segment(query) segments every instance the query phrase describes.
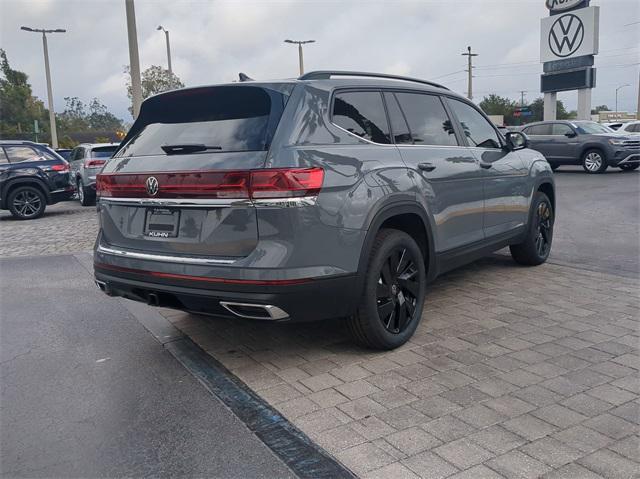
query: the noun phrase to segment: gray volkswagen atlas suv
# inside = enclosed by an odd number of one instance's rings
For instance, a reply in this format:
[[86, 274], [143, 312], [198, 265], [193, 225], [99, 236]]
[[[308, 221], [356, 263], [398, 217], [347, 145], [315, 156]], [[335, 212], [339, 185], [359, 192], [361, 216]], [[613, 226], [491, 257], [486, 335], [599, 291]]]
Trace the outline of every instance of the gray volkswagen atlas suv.
[[421, 80], [364, 72], [310, 72], [294, 80], [262, 82], [252, 81], [171, 91], [149, 98], [116, 153], [96, 179], [100, 227], [94, 254], [95, 281], [106, 294], [192, 312], [240, 318], [304, 321], [343, 316], [357, 342], [370, 348], [389, 349], [402, 345], [412, 336], [421, 318], [428, 283], [439, 274], [509, 245], [517, 263], [534, 266], [546, 261], [551, 247], [555, 214], [554, 185], [551, 168], [542, 155], [527, 148], [526, 137], [517, 131], [503, 137], [476, 105], [442, 86]]

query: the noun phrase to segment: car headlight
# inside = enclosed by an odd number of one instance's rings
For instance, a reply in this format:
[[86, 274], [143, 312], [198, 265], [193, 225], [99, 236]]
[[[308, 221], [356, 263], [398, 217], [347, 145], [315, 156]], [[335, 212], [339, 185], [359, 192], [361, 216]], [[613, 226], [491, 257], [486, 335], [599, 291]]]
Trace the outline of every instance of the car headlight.
[[609, 143], [614, 146], [620, 146], [624, 145], [624, 140], [618, 139], [608, 139]]

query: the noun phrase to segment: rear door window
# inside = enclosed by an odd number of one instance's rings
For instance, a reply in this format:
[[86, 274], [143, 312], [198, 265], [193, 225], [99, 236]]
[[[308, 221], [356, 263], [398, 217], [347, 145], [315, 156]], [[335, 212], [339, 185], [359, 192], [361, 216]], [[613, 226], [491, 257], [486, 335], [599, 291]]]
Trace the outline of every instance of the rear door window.
[[409, 126], [412, 138], [414, 143], [420, 145], [430, 145], [453, 146], [458, 145], [453, 125], [439, 97], [433, 95], [414, 93], [395, 93]]
[[165, 155], [181, 152], [200, 153], [266, 151], [281, 116], [285, 100], [283, 94], [263, 88], [250, 86], [222, 86], [181, 90], [152, 98], [144, 103], [141, 114], [129, 133], [126, 144], [119, 152], [117, 156], [132, 156]]
[[469, 146], [473, 147], [494, 149], [501, 148], [501, 144], [498, 133], [492, 125], [480, 112], [470, 105], [461, 101], [453, 99], [449, 99], [449, 103], [459, 121]]
[[568, 125], [564, 124], [553, 124], [552, 127], [552, 132], [551, 134], [555, 136], [562, 136], [564, 135], [573, 133], [573, 131]]
[[334, 100], [332, 120], [334, 124], [359, 137], [376, 143], [385, 144], [391, 143], [389, 128], [380, 91], [363, 91], [361, 92], [345, 92], [337, 93]]
[[530, 136], [536, 136], [551, 135], [551, 124], [542, 124], [540, 125], [535, 125], [528, 127], [524, 129], [524, 133]]
[[44, 158], [36, 152], [33, 148], [26, 146], [8, 146], [4, 147], [6, 154], [8, 158], [10, 163], [16, 163], [26, 161], [34, 161], [41, 160]]
[[393, 138], [396, 144], [413, 144], [413, 140], [405, 117], [398, 103], [395, 95], [390, 92], [385, 92], [384, 96], [390, 121]]

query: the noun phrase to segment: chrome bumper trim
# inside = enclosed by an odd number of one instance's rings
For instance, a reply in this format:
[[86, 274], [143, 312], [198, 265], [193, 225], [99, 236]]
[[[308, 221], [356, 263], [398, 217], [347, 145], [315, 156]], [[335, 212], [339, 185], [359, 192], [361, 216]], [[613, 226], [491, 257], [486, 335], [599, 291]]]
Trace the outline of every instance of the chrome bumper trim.
[[158, 261], [182, 264], [201, 265], [216, 265], [233, 264], [237, 260], [220, 259], [200, 258], [164, 255], [145, 253], [136, 252], [106, 247], [102, 245], [98, 245], [97, 250], [98, 253], [127, 258], [142, 260]]
[[182, 199], [178, 198], [174, 199], [150, 198], [127, 198], [99, 197], [100, 203], [106, 204], [110, 203], [115, 204], [135, 206], [176, 207], [189, 207], [210, 208], [233, 207], [283, 208], [313, 206], [316, 204], [317, 196], [309, 196], [305, 197], [282, 198], [268, 199], [256, 199], [252, 200], [246, 199]]
[[623, 164], [640, 162], [640, 154], [633, 154], [628, 156], [617, 164], [618, 166]]

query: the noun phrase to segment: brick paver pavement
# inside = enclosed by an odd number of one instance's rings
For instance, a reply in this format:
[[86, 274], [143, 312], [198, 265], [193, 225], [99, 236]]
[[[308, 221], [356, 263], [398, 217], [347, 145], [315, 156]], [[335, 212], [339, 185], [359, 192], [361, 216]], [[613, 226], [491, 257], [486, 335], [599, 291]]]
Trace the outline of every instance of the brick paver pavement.
[[44, 216], [38, 219], [22, 221], [14, 219], [9, 212], [4, 210], [0, 211], [0, 257], [50, 255], [90, 251], [94, 244], [98, 229], [97, 217], [95, 207], [83, 207], [76, 201], [59, 203], [55, 205], [47, 206]]
[[[640, 469], [640, 367], [639, 334], [640, 282], [633, 279], [551, 264], [535, 268], [518, 267], [507, 257], [495, 256], [440, 278], [430, 287], [423, 320], [412, 341], [395, 352], [371, 352], [351, 345], [342, 320], [296, 324], [214, 319], [167, 310], [162, 313], [320, 445], [363, 478], [466, 478], [531, 477], [562, 478], [633, 477]], [[7, 212], [0, 212], [0, 256], [56, 254], [91, 250], [97, 230], [96, 209], [73, 202], [50, 206], [42, 219], [22, 222], [10, 219]]]
[[166, 310], [162, 313], [309, 436], [359, 476], [369, 478], [459, 478], [538, 477], [553, 478], [632, 477], [640, 472], [640, 379], [639, 332], [640, 284], [637, 280], [550, 264], [535, 268], [518, 267], [507, 257], [497, 255], [438, 279], [429, 291], [422, 323], [410, 343], [393, 352], [370, 352], [350, 344], [342, 320], [303, 324], [271, 324], [241, 320], [221, 320]]

